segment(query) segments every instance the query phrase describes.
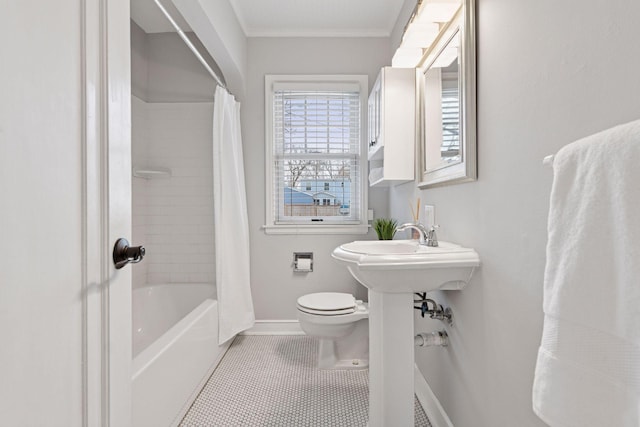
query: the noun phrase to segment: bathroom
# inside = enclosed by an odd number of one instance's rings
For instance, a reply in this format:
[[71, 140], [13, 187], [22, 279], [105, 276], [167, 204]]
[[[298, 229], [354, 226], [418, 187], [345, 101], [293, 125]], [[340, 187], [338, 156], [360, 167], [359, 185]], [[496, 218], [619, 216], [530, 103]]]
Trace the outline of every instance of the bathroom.
[[[547, 218], [554, 170], [542, 165], [543, 157], [557, 152], [566, 144], [619, 124], [640, 118], [640, 5], [630, 0], [592, 2], [477, 1], [477, 181], [420, 190], [416, 180], [389, 189], [371, 189], [368, 202], [376, 217], [395, 217], [401, 223], [412, 219], [409, 201], [435, 206], [439, 239], [476, 249], [483, 263], [463, 292], [434, 292], [431, 297], [454, 312], [454, 325], [450, 331], [448, 348], [416, 348], [416, 363], [454, 426], [545, 426], [533, 411], [531, 402], [536, 357], [543, 326], [543, 282], [546, 262]], [[90, 337], [106, 337], [99, 326], [104, 305], [89, 292], [85, 311], [78, 305], [78, 288], [105, 280], [91, 259], [108, 258], [115, 237], [125, 236], [137, 243], [125, 225], [118, 234], [96, 227], [81, 214], [92, 198], [86, 195], [100, 194], [100, 182], [84, 179], [81, 157], [92, 153], [91, 132], [82, 140], [80, 119], [72, 119], [84, 111], [79, 103], [81, 87], [89, 87], [78, 68], [82, 11], [94, 20], [97, 1], [39, 5], [41, 13], [35, 17], [29, 6], [3, 6], [3, 93], [7, 94], [0, 114], [0, 192], [4, 206], [20, 206], [21, 209], [1, 209], [0, 234], [13, 243], [0, 249], [4, 261], [0, 272], [0, 334], [8, 344], [1, 353], [0, 417], [11, 425], [128, 425], [126, 404], [114, 397], [110, 409], [100, 409], [106, 393], [100, 380], [102, 361], [93, 352], [106, 351]], [[415, 1], [404, 1], [392, 33], [375, 37], [257, 37], [244, 35], [230, 2], [193, 1], [218, 31], [206, 33], [222, 41], [217, 51], [208, 46], [230, 89], [240, 102], [250, 236], [251, 286], [257, 326], [278, 322], [290, 326], [296, 319], [296, 297], [315, 291], [348, 292], [365, 299], [367, 291], [330, 257], [334, 248], [349, 241], [375, 238], [372, 231], [368, 235], [265, 235], [264, 74], [367, 74], [370, 87], [381, 67], [389, 64]], [[301, 275], [292, 271], [292, 252], [314, 252], [314, 272]], [[129, 34], [129, 10], [117, 10], [109, 25], [117, 25], [115, 34]], [[416, 311], [415, 332], [441, 330], [443, 322], [421, 318]], [[128, 41], [114, 41], [122, 61], [129, 57]], [[116, 391], [128, 397], [126, 379], [111, 378]], [[102, 230], [109, 244], [94, 243], [95, 236], [81, 230]], [[125, 267], [120, 277], [137, 273], [144, 263]], [[100, 366], [86, 373], [78, 368], [87, 360]], [[24, 28], [34, 28], [30, 37], [15, 38]], [[121, 289], [112, 285], [110, 298], [116, 298]], [[85, 67], [84, 73], [92, 77], [97, 67]], [[132, 164], [121, 161], [130, 179]], [[97, 193], [83, 191], [83, 181]], [[81, 318], [91, 319], [83, 332]], [[113, 331], [122, 325], [112, 320]]]

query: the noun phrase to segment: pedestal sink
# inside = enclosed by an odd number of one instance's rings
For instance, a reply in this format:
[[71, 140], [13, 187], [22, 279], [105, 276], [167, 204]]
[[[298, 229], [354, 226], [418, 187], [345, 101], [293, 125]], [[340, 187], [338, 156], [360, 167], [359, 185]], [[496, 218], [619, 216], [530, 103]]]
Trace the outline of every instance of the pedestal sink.
[[472, 249], [441, 241], [439, 247], [420, 246], [417, 241], [407, 240], [386, 241], [356, 241], [341, 245], [333, 251], [332, 257], [346, 266], [355, 279], [369, 289], [369, 328], [370, 332], [369, 389], [369, 427], [398, 426], [414, 426], [414, 340], [413, 293], [437, 290], [459, 290], [468, 284], [475, 268], [480, 265], [479, 255]]

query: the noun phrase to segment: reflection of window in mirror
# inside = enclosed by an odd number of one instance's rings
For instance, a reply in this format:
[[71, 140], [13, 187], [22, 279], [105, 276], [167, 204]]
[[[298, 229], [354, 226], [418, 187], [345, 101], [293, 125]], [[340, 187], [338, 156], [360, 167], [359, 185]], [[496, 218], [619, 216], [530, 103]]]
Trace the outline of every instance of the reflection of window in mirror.
[[425, 138], [428, 142], [424, 153], [426, 170], [434, 170], [461, 162], [460, 129], [459, 62], [459, 45], [460, 35], [459, 30], [440, 53], [424, 75], [424, 86]]
[[458, 57], [456, 56], [450, 65], [442, 69], [442, 119], [443, 139], [441, 147], [441, 159], [448, 164], [461, 162], [460, 139], [460, 125], [459, 121], [460, 111], [460, 104], [458, 78]]

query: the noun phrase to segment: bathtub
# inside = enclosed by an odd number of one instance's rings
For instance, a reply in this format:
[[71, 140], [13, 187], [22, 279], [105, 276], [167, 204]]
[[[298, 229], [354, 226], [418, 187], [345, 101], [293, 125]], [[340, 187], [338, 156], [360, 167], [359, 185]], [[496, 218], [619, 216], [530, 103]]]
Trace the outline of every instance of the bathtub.
[[133, 362], [132, 391], [133, 425], [137, 427], [155, 427], [174, 426], [178, 424], [230, 344], [231, 340], [221, 346], [218, 345], [218, 310], [214, 284], [161, 284], [147, 286], [134, 290], [132, 295], [133, 315]]

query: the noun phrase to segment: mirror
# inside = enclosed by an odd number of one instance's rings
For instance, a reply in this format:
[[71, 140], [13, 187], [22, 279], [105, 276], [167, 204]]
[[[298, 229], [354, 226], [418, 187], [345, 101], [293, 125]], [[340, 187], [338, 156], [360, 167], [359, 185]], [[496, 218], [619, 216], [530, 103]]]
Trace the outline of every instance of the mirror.
[[465, 0], [453, 19], [441, 32], [438, 39], [423, 57], [419, 69], [420, 139], [421, 143], [420, 164], [421, 177], [419, 187], [424, 188], [440, 185], [471, 181], [477, 179], [476, 138], [475, 53], [474, 0]]

